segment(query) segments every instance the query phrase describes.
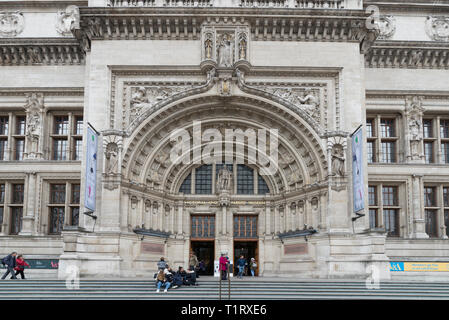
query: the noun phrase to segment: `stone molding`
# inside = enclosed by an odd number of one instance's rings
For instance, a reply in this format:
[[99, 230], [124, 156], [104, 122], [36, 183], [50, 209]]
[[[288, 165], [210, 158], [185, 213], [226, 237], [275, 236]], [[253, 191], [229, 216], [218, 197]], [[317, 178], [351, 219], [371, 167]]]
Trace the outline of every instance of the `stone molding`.
[[400, 68], [423, 69], [449, 69], [449, 44], [439, 44], [432, 42], [412, 42], [390, 41], [376, 41], [369, 52], [365, 56], [365, 66], [369, 68]]
[[18, 38], [14, 39], [0, 39], [0, 65], [5, 66], [42, 65], [84, 65], [85, 61], [85, 56], [80, 47], [78, 42], [74, 39], [52, 38]]
[[368, 30], [365, 25], [367, 14], [363, 12], [352, 10], [319, 10], [265, 9], [270, 16], [261, 16], [259, 11], [249, 8], [202, 8], [200, 11], [194, 8], [123, 8], [119, 9], [82, 7], [80, 11], [81, 19], [79, 29], [75, 28], [74, 34], [81, 43], [84, 49], [88, 51], [91, 40], [117, 40], [121, 39], [130, 40], [158, 39], [169, 40], [199, 40], [201, 36], [201, 26], [208, 21], [237, 24], [249, 24], [252, 40], [291, 41], [343, 41], [360, 43], [362, 52], [368, 50], [378, 34], [378, 30]]

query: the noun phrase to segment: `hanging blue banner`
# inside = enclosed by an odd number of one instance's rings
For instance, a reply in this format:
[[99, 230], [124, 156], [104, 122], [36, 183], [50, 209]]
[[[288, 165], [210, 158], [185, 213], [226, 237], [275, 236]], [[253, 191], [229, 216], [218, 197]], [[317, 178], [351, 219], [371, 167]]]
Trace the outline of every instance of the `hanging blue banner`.
[[86, 146], [87, 144], [86, 157], [86, 164], [85, 171], [86, 169], [85, 182], [85, 187], [84, 206], [88, 209], [95, 211], [96, 199], [96, 186], [97, 164], [97, 156], [98, 140], [98, 136], [94, 129], [89, 126], [87, 128], [87, 139]]
[[353, 208], [354, 212], [358, 212], [364, 209], [365, 197], [364, 191], [365, 189], [364, 183], [363, 160], [362, 156], [363, 154], [362, 145], [363, 139], [362, 131], [362, 127], [360, 127], [352, 134], [352, 159], [353, 181]]

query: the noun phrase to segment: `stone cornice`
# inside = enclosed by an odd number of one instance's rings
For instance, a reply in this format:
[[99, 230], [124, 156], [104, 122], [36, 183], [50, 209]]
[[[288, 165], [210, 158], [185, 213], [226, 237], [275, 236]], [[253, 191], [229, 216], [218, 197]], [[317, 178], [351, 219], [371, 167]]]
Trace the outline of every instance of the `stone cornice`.
[[180, 40], [199, 40], [201, 33], [201, 24], [206, 23], [219, 23], [225, 25], [244, 24], [250, 26], [252, 40], [291, 41], [334, 41], [359, 42], [363, 51], [367, 50], [377, 36], [377, 32], [366, 29], [365, 24], [367, 14], [361, 10], [321, 10], [287, 9], [231, 8], [105, 8], [80, 7], [81, 20], [78, 28], [73, 31], [74, 35], [82, 44], [84, 50], [89, 51], [91, 40], [137, 40], [141, 39]]
[[376, 41], [369, 52], [365, 56], [365, 66], [369, 68], [401, 68], [424, 69], [449, 69], [449, 43], [421, 42], [382, 41]]
[[71, 5], [84, 6], [88, 6], [88, 0], [19, 0], [21, 1], [15, 0], [4, 0], [0, 2], [0, 12], [4, 9], [10, 10], [12, 8], [18, 8], [18, 7], [22, 8], [27, 7], [25, 8], [38, 7], [59, 7]]
[[82, 65], [85, 61], [85, 55], [76, 39], [58, 38], [15, 38], [11, 39], [0, 39], [0, 65], [6, 66], [13, 65]]
[[441, 14], [449, 13], [449, 0], [392, 0], [364, 0], [363, 5], [365, 7], [372, 5], [374, 5], [380, 8], [381, 12], [385, 10], [410, 11], [414, 11], [418, 10], [428, 12], [437, 12]]

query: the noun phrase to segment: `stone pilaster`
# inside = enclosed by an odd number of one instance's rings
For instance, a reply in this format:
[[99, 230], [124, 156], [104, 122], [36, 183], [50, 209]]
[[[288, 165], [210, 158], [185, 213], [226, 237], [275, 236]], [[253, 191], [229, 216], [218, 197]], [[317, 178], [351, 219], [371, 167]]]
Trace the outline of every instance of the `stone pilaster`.
[[413, 226], [413, 232], [410, 238], [429, 238], [425, 231], [425, 222], [422, 203], [422, 197], [423, 195], [421, 186], [422, 184], [422, 175], [412, 175], [412, 204]]

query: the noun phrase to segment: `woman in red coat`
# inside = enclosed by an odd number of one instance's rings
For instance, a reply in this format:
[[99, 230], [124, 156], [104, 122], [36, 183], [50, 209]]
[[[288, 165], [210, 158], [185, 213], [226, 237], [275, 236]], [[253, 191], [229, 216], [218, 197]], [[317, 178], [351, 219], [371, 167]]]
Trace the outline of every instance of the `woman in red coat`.
[[222, 281], [227, 279], [227, 272], [229, 260], [227, 258], [224, 253], [222, 253], [220, 258], [219, 259], [219, 268], [221, 272]]
[[17, 276], [20, 273], [22, 279], [25, 279], [24, 272], [24, 270], [25, 266], [29, 267], [29, 265], [24, 260], [22, 255], [18, 255], [17, 259], [16, 260], [16, 267], [14, 268], [16, 271], [15, 275]]

